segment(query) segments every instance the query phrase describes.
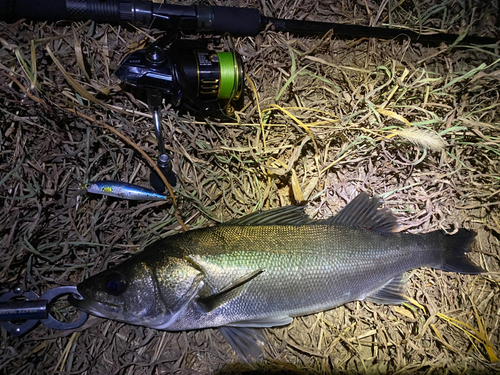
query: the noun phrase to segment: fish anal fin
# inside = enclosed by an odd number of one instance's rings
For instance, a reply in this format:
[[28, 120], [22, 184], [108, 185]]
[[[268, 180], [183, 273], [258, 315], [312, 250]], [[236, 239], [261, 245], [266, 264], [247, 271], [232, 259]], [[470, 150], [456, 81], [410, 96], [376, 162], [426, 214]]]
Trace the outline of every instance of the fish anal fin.
[[397, 220], [390, 210], [386, 209], [379, 209], [382, 202], [380, 198], [371, 198], [365, 193], [361, 193], [356, 197], [334, 216], [328, 219], [315, 222], [315, 224], [342, 225], [353, 227], [359, 227], [383, 233], [395, 232], [397, 228]]
[[248, 283], [264, 271], [261, 269], [257, 269], [259, 270], [252, 271], [237, 279], [225, 287], [220, 291], [214, 294], [204, 297], [200, 297], [195, 301], [201, 309], [205, 312], [209, 312], [221, 306], [231, 300], [239, 296], [245, 290], [248, 285]]
[[257, 329], [242, 327], [235, 327], [223, 326], [218, 328], [219, 330], [234, 351], [245, 361], [250, 363], [258, 361], [263, 354], [261, 347], [265, 345], [265, 339], [261, 330]]
[[263, 333], [259, 328], [279, 326], [290, 324], [293, 320], [293, 318], [288, 316], [281, 316], [277, 317], [273, 317], [235, 322], [229, 325], [220, 327], [218, 328], [226, 340], [237, 354], [243, 359], [248, 362], [252, 362], [258, 360], [262, 353], [261, 347], [265, 345], [265, 339]]
[[403, 274], [395, 277], [388, 281], [385, 285], [378, 289], [370, 295], [366, 296], [364, 300], [379, 304], [397, 305], [407, 301], [404, 297], [404, 291], [403, 287], [405, 282]]

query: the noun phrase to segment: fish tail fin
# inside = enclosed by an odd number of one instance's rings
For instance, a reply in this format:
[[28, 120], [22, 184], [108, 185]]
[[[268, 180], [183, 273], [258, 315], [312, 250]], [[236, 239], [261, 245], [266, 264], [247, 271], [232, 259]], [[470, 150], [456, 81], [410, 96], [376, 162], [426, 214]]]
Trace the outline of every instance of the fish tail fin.
[[475, 231], [471, 231], [464, 229], [459, 229], [457, 233], [453, 235], [447, 235], [440, 231], [433, 232], [438, 236], [442, 251], [441, 263], [435, 266], [435, 268], [445, 271], [455, 272], [469, 274], [477, 274], [485, 272], [485, 270], [471, 262], [465, 254], [471, 251], [471, 245], [476, 235]]

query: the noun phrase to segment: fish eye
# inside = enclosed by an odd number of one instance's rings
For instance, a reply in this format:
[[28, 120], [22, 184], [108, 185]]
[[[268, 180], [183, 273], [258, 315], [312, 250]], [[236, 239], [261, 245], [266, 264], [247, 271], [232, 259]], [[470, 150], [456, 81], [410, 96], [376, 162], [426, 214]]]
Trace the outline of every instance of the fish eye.
[[107, 276], [105, 280], [105, 285], [104, 285], [106, 292], [107, 292], [112, 295], [117, 296], [121, 295], [126, 289], [127, 285], [124, 276], [119, 273], [115, 272]]

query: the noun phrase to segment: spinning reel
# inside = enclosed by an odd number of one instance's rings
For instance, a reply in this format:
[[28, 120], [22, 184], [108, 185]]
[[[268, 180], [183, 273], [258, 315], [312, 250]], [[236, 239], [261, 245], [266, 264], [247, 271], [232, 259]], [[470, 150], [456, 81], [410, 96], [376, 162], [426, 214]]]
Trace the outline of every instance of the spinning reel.
[[[153, 120], [159, 149], [158, 166], [173, 187], [176, 183], [176, 176], [172, 170], [170, 157], [166, 154], [163, 139], [161, 125], [161, 107], [164, 99], [175, 107], [188, 110], [206, 117], [212, 117], [220, 119], [230, 119], [234, 114], [234, 105], [241, 97], [243, 89], [243, 64], [241, 58], [234, 50], [229, 52], [219, 52], [208, 48], [208, 44], [215, 41], [211, 39], [193, 40], [179, 40], [169, 43], [171, 39], [161, 38], [157, 42], [144, 49], [138, 50], [126, 56], [115, 73], [117, 77], [121, 79], [126, 88], [130, 89], [134, 95], [146, 95], [149, 108], [153, 115]], [[158, 191], [165, 192], [165, 187], [157, 173], [152, 171], [150, 178], [152, 186]]]

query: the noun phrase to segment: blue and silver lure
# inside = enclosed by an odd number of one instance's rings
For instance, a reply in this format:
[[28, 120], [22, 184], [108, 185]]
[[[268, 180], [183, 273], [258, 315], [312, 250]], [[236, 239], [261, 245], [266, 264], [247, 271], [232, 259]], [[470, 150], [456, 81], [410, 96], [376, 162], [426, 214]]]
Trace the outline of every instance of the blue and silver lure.
[[82, 184], [82, 189], [85, 189], [88, 193], [99, 194], [123, 199], [132, 200], [158, 201], [167, 199], [167, 196], [154, 190], [120, 181], [96, 181], [94, 182]]

